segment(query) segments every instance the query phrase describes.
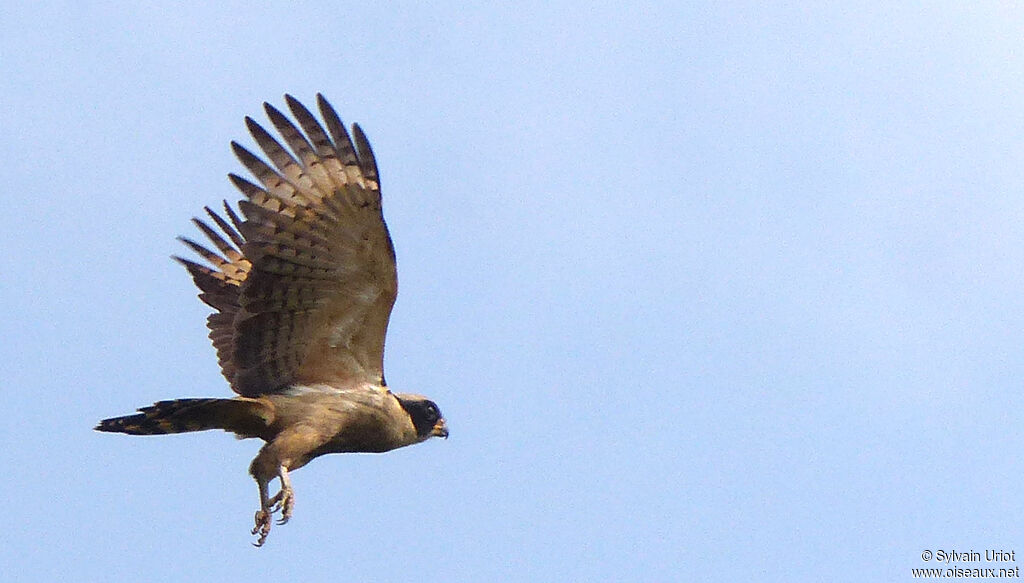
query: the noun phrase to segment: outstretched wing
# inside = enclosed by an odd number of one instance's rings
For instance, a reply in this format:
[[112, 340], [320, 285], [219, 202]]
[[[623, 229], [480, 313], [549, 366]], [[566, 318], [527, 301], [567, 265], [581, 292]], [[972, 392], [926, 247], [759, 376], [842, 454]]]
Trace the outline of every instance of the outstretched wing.
[[225, 203], [225, 218], [206, 208], [216, 228], [199, 219], [193, 220], [218, 251], [186, 239], [181, 240], [208, 262], [209, 266], [180, 258], [201, 291], [200, 298], [216, 310], [207, 320], [223, 373], [235, 392], [248, 397], [282, 390], [293, 384], [322, 385], [343, 388], [368, 382], [383, 385], [383, 351], [387, 325], [397, 291], [394, 250], [383, 218], [376, 164], [368, 142], [358, 125], [353, 126], [354, 143], [334, 110], [320, 94], [316, 98], [327, 131], [303, 105], [287, 94], [285, 99], [299, 127], [269, 104], [263, 104], [268, 116], [289, 149], [285, 148], [250, 117], [245, 119], [249, 130], [273, 167], [233, 141], [232, 146], [237, 157], [256, 178], [259, 185], [231, 173], [230, 178], [246, 198], [239, 202], [242, 219]]

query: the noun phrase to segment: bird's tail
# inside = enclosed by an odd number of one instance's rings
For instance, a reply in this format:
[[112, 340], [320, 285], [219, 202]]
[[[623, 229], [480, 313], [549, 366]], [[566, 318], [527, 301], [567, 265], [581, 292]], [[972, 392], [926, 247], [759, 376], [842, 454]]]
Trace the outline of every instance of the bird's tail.
[[99, 431], [124, 433], [134, 435], [155, 435], [219, 429], [235, 433], [241, 437], [260, 437], [273, 421], [274, 416], [272, 406], [263, 400], [244, 398], [225, 399], [213, 398], [190, 398], [156, 402], [153, 406], [140, 408], [136, 414], [101, 420], [95, 429]]

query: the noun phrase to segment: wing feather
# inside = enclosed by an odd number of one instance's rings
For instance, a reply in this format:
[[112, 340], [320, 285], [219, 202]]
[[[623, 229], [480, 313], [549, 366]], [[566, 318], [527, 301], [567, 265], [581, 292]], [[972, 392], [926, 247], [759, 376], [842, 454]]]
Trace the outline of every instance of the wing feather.
[[355, 136], [361, 172], [366, 179], [372, 182], [375, 188], [379, 188], [379, 181], [377, 168], [374, 156], [368, 140], [358, 124], [353, 124], [353, 133]]
[[397, 290], [394, 250], [382, 215], [376, 163], [363, 131], [354, 125], [355, 144], [331, 105], [320, 94], [316, 98], [327, 130], [301, 102], [286, 94], [285, 100], [298, 125], [268, 103], [263, 105], [283, 144], [248, 116], [245, 121], [250, 133], [271, 164], [234, 141], [231, 148], [259, 184], [231, 173], [229, 177], [245, 198], [239, 202], [241, 217], [225, 202], [225, 218], [206, 208], [216, 228], [198, 218], [193, 221], [217, 251], [183, 237], [182, 241], [212, 267], [179, 258], [201, 291], [200, 297], [217, 311], [207, 319], [223, 373], [238, 394], [252, 396], [284, 390], [293, 384], [326, 385], [341, 389], [365, 383], [384, 384], [383, 353], [387, 325]]
[[[224, 208], [231, 221], [231, 225], [208, 207], [203, 207], [208, 215], [226, 235], [227, 234], [236, 248], [240, 248], [245, 241], [237, 231], [240, 220], [225, 200], [224, 202]], [[211, 228], [211, 232], [216, 233]]]

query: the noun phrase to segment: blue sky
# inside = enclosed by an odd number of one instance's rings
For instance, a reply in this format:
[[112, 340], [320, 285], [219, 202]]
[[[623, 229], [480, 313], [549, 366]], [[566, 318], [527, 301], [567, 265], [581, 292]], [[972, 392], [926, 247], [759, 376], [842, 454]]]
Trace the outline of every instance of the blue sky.
[[[486, 7], [414, 3], [224, 4], [164, 9], [114, 3], [7, 7], [0, 12], [5, 226], [0, 232], [0, 281], [4, 422], [0, 426], [0, 487], [6, 494], [0, 564], [8, 580], [436, 581], [907, 580], [924, 550], [1024, 550], [1021, 462], [1024, 364], [1023, 11], [1010, 5], [805, 3], [519, 3]], [[259, 445], [217, 432], [141, 439], [92, 432], [94, 422], [167, 397], [229, 396], [206, 336], [205, 313], [185, 272], [167, 256], [186, 252], [173, 237], [196, 234], [188, 220], [205, 206], [238, 197], [224, 175], [242, 170], [227, 146], [233, 138], [250, 144], [242, 121], [288, 92], [307, 102], [323, 91], [347, 122], [359, 121], [372, 141], [382, 173], [385, 212], [397, 249], [401, 290], [388, 335], [386, 374], [394, 389], [428, 394], [449, 419], [451, 438], [385, 454], [322, 457], [294, 475], [297, 514], [258, 551], [248, 544], [257, 491], [246, 470]]]

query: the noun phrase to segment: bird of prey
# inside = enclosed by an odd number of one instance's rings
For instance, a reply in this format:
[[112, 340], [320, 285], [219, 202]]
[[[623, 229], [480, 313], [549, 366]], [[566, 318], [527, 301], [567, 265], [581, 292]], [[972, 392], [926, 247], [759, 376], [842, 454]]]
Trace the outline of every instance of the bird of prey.
[[[234, 141], [233, 152], [260, 184], [230, 173], [229, 178], [243, 195], [236, 212], [225, 200], [223, 215], [206, 208], [211, 223], [197, 218], [192, 220], [216, 250], [183, 237], [179, 239], [207, 263], [177, 257], [200, 290], [199, 298], [214, 309], [207, 322], [223, 375], [238, 396], [231, 398], [191, 398], [160, 401], [133, 414], [99, 421], [97, 431], [150, 435], [222, 429], [243, 438], [259, 438], [266, 442], [248, 470], [258, 484], [260, 505], [252, 532], [261, 547], [270, 532], [272, 517], [279, 510], [282, 525], [292, 516], [295, 500], [289, 474], [324, 453], [383, 452], [449, 435], [438, 405], [421, 395], [390, 392], [383, 373], [383, 352], [388, 321], [397, 292], [395, 252], [383, 218], [377, 165], [367, 139], [358, 125], [352, 125], [352, 138], [331, 105], [318, 93], [317, 100], [323, 124], [305, 106], [287, 94], [285, 100], [298, 125], [268, 103], [263, 107], [288, 149], [251, 118], [246, 117], [247, 128], [273, 167]], [[269, 483], [277, 477], [281, 490], [270, 497]]]

